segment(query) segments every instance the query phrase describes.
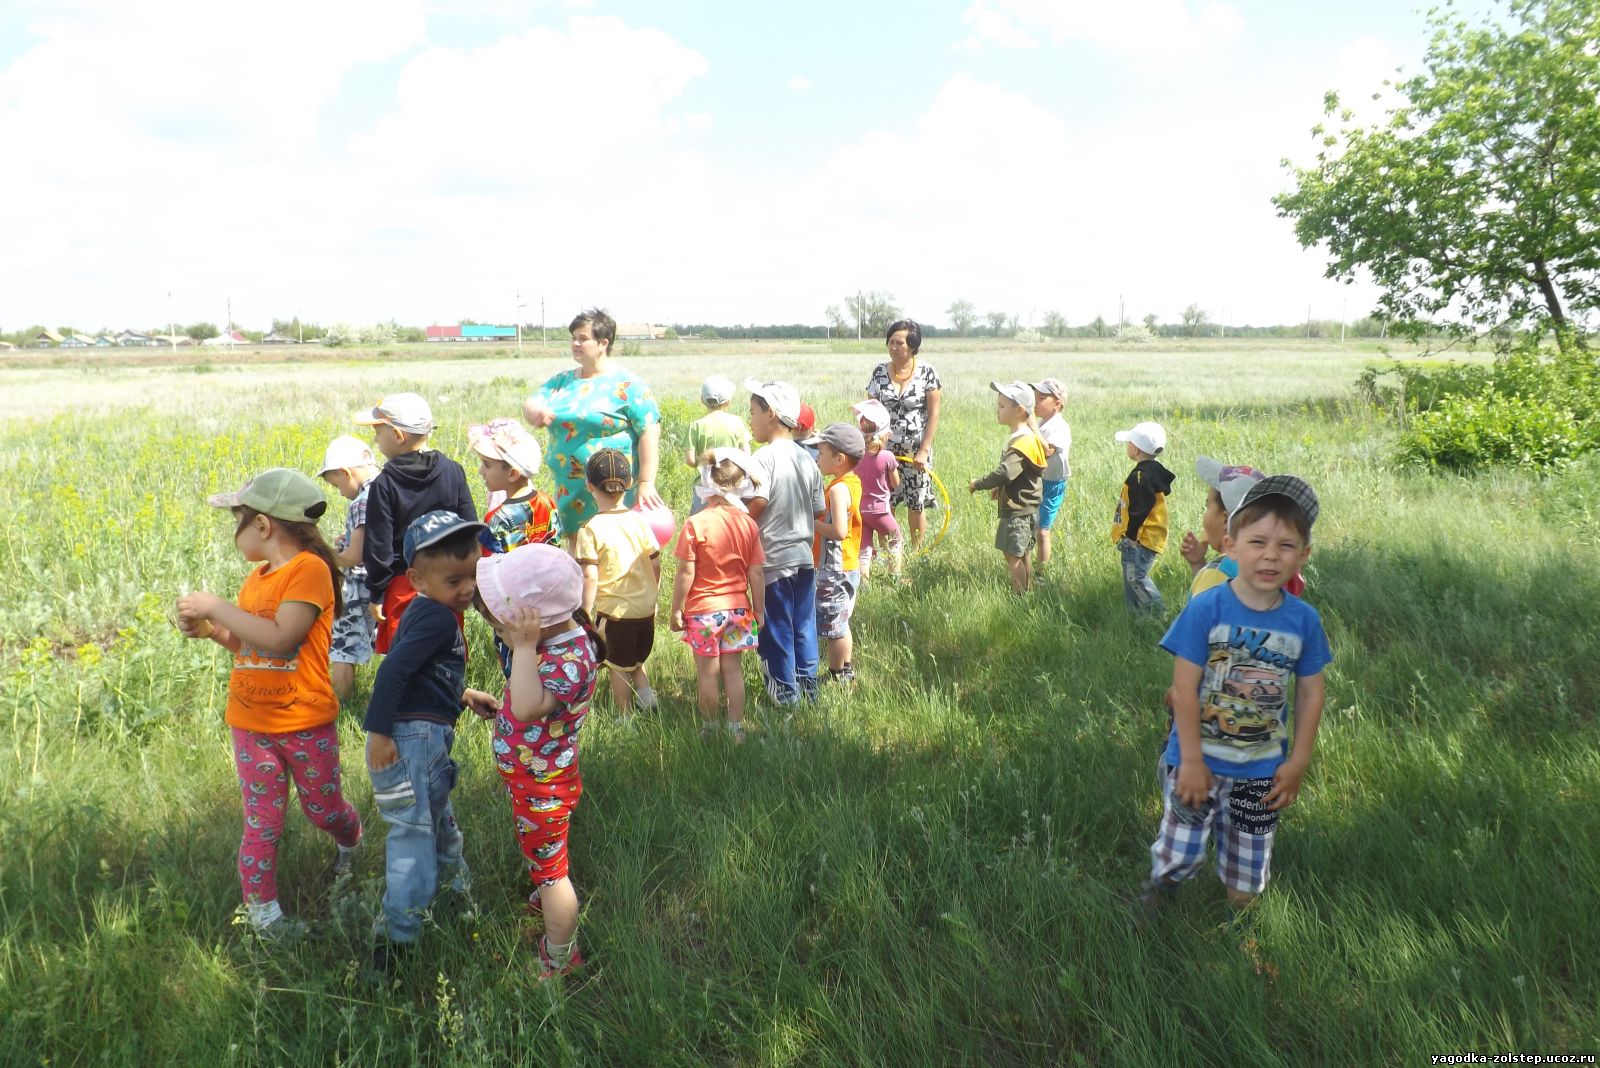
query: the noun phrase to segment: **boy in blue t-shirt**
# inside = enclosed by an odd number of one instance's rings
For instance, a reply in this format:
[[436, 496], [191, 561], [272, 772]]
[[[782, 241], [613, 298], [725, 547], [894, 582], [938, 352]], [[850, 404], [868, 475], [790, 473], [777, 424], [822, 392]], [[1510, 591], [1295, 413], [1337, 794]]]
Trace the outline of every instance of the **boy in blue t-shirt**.
[[[1217, 869], [1235, 913], [1248, 907], [1268, 883], [1273, 841], [1280, 812], [1297, 799], [1313, 750], [1325, 696], [1323, 669], [1333, 658], [1317, 611], [1283, 589], [1311, 554], [1310, 533], [1319, 509], [1312, 487], [1294, 476], [1277, 475], [1256, 482], [1230, 517], [1226, 548], [1239, 567], [1236, 578], [1193, 597], [1159, 644], [1174, 656], [1173, 684], [1174, 724], [1168, 741], [1161, 832], [1151, 847], [1152, 869], [1140, 901], [1154, 906], [1202, 867], [1209, 837], [1217, 835]], [[1291, 675], [1294, 680], [1292, 716], [1288, 702]]]

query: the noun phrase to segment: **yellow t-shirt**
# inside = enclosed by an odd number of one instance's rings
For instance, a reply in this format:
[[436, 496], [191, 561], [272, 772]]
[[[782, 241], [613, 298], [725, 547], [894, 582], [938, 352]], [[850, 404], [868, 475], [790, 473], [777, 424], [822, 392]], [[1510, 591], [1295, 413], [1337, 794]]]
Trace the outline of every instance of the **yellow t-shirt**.
[[235, 656], [224, 720], [231, 726], [262, 733], [284, 733], [315, 728], [335, 721], [339, 707], [328, 676], [334, 596], [333, 580], [324, 561], [310, 552], [301, 552], [274, 572], [266, 573], [266, 565], [251, 572], [240, 589], [236, 604], [247, 613], [274, 620], [279, 606], [287, 601], [309, 603], [320, 610], [304, 641], [295, 650], [263, 650], [243, 642]]
[[580, 529], [574, 542], [574, 557], [582, 565], [594, 564], [598, 570], [598, 584], [595, 603], [595, 612], [615, 618], [646, 618], [654, 615], [658, 597], [658, 582], [651, 560], [659, 555], [660, 547], [650, 526], [639, 513], [620, 506], [612, 510], [596, 514]]

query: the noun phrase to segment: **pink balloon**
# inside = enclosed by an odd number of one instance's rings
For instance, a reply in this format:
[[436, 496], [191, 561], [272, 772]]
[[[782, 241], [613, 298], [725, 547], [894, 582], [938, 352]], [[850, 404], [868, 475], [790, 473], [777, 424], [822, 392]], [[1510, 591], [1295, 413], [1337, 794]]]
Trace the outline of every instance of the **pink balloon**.
[[664, 506], [653, 509], [643, 509], [636, 505], [634, 510], [640, 513], [650, 526], [659, 545], [664, 549], [670, 544], [677, 532], [675, 518], [670, 509]]

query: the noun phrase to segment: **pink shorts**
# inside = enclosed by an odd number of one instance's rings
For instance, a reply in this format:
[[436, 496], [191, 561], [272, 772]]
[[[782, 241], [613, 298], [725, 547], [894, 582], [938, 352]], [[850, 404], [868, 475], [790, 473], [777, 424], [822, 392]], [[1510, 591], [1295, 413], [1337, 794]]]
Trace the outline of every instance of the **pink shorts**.
[[727, 653], [736, 653], [757, 647], [757, 624], [747, 609], [735, 608], [700, 614], [686, 615], [683, 638], [697, 656], [712, 658]]

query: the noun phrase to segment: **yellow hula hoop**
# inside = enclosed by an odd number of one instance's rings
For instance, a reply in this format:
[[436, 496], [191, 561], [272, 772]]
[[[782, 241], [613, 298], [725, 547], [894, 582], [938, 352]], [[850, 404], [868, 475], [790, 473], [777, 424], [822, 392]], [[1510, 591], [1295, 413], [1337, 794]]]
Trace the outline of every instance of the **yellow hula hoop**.
[[[948, 494], [942, 481], [932, 469], [928, 468], [925, 473], [930, 477], [941, 498], [943, 519], [939, 530], [931, 540], [925, 538], [921, 546], [916, 552], [908, 555], [914, 557], [923, 553], [938, 545], [944, 538], [949, 528], [951, 508]], [[896, 460], [907, 463], [915, 463], [914, 458], [909, 456], [896, 455]]]

